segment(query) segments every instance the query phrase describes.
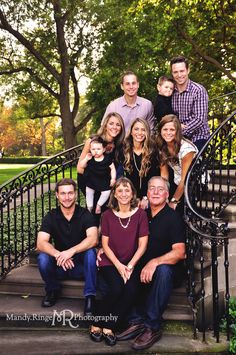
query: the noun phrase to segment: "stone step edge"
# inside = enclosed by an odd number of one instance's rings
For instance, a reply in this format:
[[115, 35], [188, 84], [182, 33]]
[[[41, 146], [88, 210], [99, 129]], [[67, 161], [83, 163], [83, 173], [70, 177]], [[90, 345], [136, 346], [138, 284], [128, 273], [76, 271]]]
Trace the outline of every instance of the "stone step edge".
[[[164, 320], [163, 323], [163, 331], [167, 334], [175, 335], [179, 335], [178, 328], [180, 325], [181, 329], [181, 333], [182, 331], [182, 327], [185, 326], [184, 333], [185, 334], [187, 334], [191, 335], [192, 333], [193, 322], [190, 320]], [[19, 326], [14, 328], [14, 331], [27, 331], [31, 330], [36, 332], [43, 331], [51, 331], [49, 332], [57, 331], [61, 331], [72, 332], [76, 331], [77, 332], [79, 331], [84, 332], [88, 330], [89, 326], [88, 322], [87, 325], [83, 327], [81, 326], [77, 328], [73, 328], [68, 326], [63, 326], [65, 327], [60, 326], [40, 327], [33, 327], [29, 330], [29, 327]], [[8, 327], [4, 326], [2, 328], [0, 324], [0, 326], [0, 331], [12, 331], [13, 327]], [[173, 323], [175, 324], [175, 328], [177, 328], [178, 329], [169, 328]], [[0, 321], [1, 323], [1, 318]]]

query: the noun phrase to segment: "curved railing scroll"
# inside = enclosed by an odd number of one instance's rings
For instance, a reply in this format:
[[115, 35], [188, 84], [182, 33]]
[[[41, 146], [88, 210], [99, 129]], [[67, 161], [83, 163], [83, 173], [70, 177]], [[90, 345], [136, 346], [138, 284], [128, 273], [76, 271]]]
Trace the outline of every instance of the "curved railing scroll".
[[[229, 253], [228, 248], [230, 236], [228, 227], [229, 217], [227, 210], [236, 198], [236, 186], [235, 182], [236, 166], [236, 111], [226, 119], [222, 123], [211, 136], [193, 163], [187, 175], [185, 187], [185, 218], [187, 225], [187, 241], [188, 285], [188, 295], [192, 305], [193, 313], [195, 317], [195, 328], [200, 327], [203, 332], [203, 338], [205, 341], [205, 331], [208, 326], [212, 326], [217, 340], [219, 342], [219, 329], [220, 319], [222, 312], [222, 304], [225, 304], [225, 311], [227, 315], [230, 295], [229, 290]], [[205, 304], [208, 299], [209, 294], [212, 294], [212, 318], [211, 320]], [[222, 274], [219, 280], [219, 272], [224, 271], [224, 285], [222, 285]], [[211, 274], [211, 288], [207, 279], [206, 273]], [[221, 302], [223, 297], [225, 302]], [[219, 255], [222, 256], [220, 260]]]

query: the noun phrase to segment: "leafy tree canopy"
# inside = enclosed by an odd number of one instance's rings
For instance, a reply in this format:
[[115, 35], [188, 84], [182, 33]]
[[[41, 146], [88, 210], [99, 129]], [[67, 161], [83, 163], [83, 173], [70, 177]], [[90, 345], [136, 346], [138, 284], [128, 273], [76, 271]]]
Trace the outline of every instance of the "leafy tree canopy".
[[[99, 125], [106, 106], [111, 100], [122, 94], [119, 83], [119, 77], [124, 70], [131, 69], [137, 72], [140, 80], [139, 94], [152, 100], [155, 95], [156, 80], [161, 75], [170, 73], [169, 64], [171, 57], [182, 54], [189, 58], [191, 65], [191, 78], [205, 85], [211, 98], [234, 90], [236, 79], [235, 39], [236, 35], [235, 16], [235, 1], [231, 0], [119, 0], [33, 0], [29, 1], [11, 0], [2, 0], [0, 8], [0, 79], [10, 84], [9, 93], [15, 97], [28, 98], [25, 102], [28, 106], [28, 114], [31, 118], [61, 116], [63, 136], [66, 148], [76, 144], [76, 134], [86, 125], [93, 130]], [[80, 102], [79, 77], [85, 73], [91, 80], [86, 105], [80, 111]], [[220, 105], [212, 103], [214, 110]], [[87, 124], [92, 117], [92, 124]], [[232, 108], [229, 104], [228, 111]]]
[[[11, 94], [19, 98], [22, 93], [30, 92], [31, 106], [39, 100], [38, 92], [47, 98], [35, 105], [34, 117], [61, 115], [63, 134], [66, 148], [76, 144], [76, 134], [81, 127], [86, 124], [92, 113], [88, 111], [85, 117], [85, 122], [75, 126], [75, 119], [78, 115], [80, 96], [78, 84], [79, 78], [84, 69], [84, 62], [88, 63], [93, 62], [93, 53], [97, 45], [97, 32], [92, 23], [93, 17], [89, 7], [89, 1], [72, 0], [68, 1], [62, 0], [44, 1], [33, 0], [29, 1], [11, 0], [7, 1], [3, 0], [0, 7], [0, 61], [2, 80], [7, 81], [11, 84]], [[54, 103], [49, 106], [49, 101]]]
[[119, 85], [119, 77], [122, 71], [131, 68], [138, 73], [141, 85], [140, 94], [150, 99], [154, 99], [155, 93], [156, 81], [159, 76], [165, 74], [170, 74], [169, 61], [174, 56], [182, 54], [189, 58], [191, 65], [191, 72], [190, 77], [194, 80], [203, 84], [208, 90], [211, 98], [234, 90], [236, 79], [236, 69], [235, 42], [236, 38], [235, 13], [235, 2], [231, 0], [226, 1], [222, 0], [211, 1], [207, 0], [159, 0], [119, 1], [104, 1], [100, 8], [99, 19], [102, 24], [102, 39], [104, 46], [104, 54], [98, 62], [92, 80], [89, 93], [89, 98], [94, 104], [100, 102], [100, 110], [97, 115], [97, 120], [100, 120], [106, 106], [111, 100], [122, 94]]

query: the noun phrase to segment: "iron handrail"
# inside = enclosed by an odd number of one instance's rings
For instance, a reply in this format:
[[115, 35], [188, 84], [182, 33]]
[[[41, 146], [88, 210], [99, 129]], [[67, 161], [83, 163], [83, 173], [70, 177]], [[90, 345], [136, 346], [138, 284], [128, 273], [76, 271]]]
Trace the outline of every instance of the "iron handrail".
[[[10, 185], [12, 189], [13, 186], [14, 188], [15, 183], [20, 179], [24, 177], [23, 183], [27, 181], [28, 174], [29, 175], [32, 171], [33, 170], [41, 170], [41, 169], [39, 169], [44, 167], [42, 166], [49, 165], [51, 161], [53, 163], [55, 160], [56, 159], [61, 157], [62, 156], [72, 152], [76, 150], [81, 150], [81, 152], [84, 145], [83, 143], [82, 143], [57, 154], [52, 157], [47, 158], [31, 167], [30, 168], [25, 170], [14, 177], [5, 182], [1, 185], [0, 186], [0, 196], [1, 198], [1, 193], [6, 186]], [[43, 174], [44, 173], [46, 172], [42, 169]], [[67, 163], [71, 162], [67, 160]]]
[[[212, 326], [217, 343], [219, 342], [220, 324], [220, 319], [222, 315], [220, 296], [224, 298], [224, 303], [227, 326], [227, 337], [229, 340], [229, 301], [230, 295], [229, 272], [230, 257], [228, 251], [230, 238], [228, 224], [228, 218], [221, 215], [236, 196], [236, 191], [233, 179], [236, 177], [229, 173], [232, 167], [231, 162], [236, 162], [233, 158], [236, 154], [235, 144], [236, 132], [236, 111], [235, 111], [221, 123], [211, 135], [206, 143], [192, 163], [187, 175], [185, 185], [185, 220], [187, 224], [187, 239], [188, 291], [188, 295], [192, 308], [194, 320], [194, 334], [196, 334], [196, 328], [199, 323], [203, 333], [202, 337], [205, 341], [205, 332], [208, 326]], [[206, 310], [206, 297], [206, 288], [210, 293], [212, 298], [211, 302], [212, 306], [212, 317], [209, 318], [210, 310]], [[221, 287], [219, 281], [219, 267], [224, 268], [224, 281], [221, 274]], [[210, 256], [205, 249], [206, 243], [209, 247]], [[211, 281], [211, 289], [209, 289], [210, 285], [206, 279], [210, 277]], [[196, 269], [195, 262], [199, 262], [200, 268]], [[222, 289], [224, 283], [226, 289]], [[197, 319], [198, 316], [201, 320]]]
[[[193, 172], [199, 161], [200, 160], [201, 160], [208, 148], [210, 143], [218, 134], [227, 123], [228, 122], [236, 115], [236, 111], [234, 111], [229, 117], [225, 119], [217, 129], [212, 133], [207, 141], [200, 151], [198, 153], [196, 157], [192, 163], [186, 177], [184, 194], [185, 196], [185, 203], [187, 207], [197, 218], [202, 220], [206, 222], [211, 222], [209, 223], [217, 224], [217, 220], [215, 217], [213, 218], [206, 217], [199, 213], [193, 206], [190, 201], [189, 187], [191, 178], [192, 178]], [[219, 218], [219, 222], [223, 220]]]

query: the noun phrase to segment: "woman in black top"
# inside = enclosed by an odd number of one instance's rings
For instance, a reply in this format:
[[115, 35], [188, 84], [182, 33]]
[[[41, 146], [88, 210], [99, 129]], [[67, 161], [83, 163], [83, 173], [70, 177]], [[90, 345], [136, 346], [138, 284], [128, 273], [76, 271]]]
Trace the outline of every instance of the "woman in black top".
[[[113, 112], [109, 113], [103, 121], [97, 133], [97, 135], [101, 137], [106, 143], [106, 149], [105, 153], [108, 154], [115, 165], [118, 169], [119, 161], [119, 157], [123, 142], [125, 134], [124, 123], [122, 117], [117, 113]], [[81, 163], [89, 152], [90, 150], [90, 144], [93, 137], [89, 137], [86, 141], [83, 149], [79, 158], [77, 166], [78, 178], [78, 186], [81, 191], [85, 194], [86, 184], [86, 180], [84, 176], [84, 167]], [[95, 198], [94, 205], [96, 205], [100, 194], [95, 194]]]
[[131, 180], [135, 187], [137, 192], [137, 196], [139, 200], [139, 206], [143, 208], [147, 207], [148, 203], [146, 195], [147, 193], [147, 184], [149, 179], [153, 176], [160, 175], [159, 163], [150, 134], [150, 130], [149, 126], [146, 121], [140, 118], [136, 118], [131, 125], [126, 138], [124, 142], [123, 152], [123, 156], [121, 159], [123, 163], [124, 172], [125, 176]]

